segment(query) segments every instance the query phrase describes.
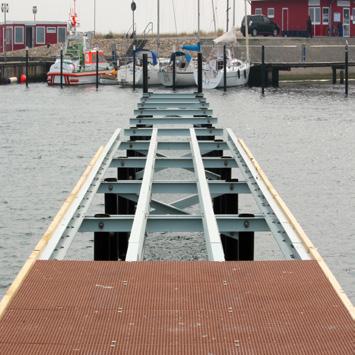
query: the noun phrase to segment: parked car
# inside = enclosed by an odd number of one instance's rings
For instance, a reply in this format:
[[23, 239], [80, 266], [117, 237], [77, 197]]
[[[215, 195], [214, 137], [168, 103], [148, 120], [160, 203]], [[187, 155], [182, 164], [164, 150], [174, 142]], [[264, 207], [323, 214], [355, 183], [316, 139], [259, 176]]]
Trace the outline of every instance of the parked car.
[[[278, 27], [276, 23], [275, 23], [267, 17], [262, 15], [249, 15], [247, 16], [248, 20], [248, 33], [252, 35], [253, 36], [261, 35], [268, 36], [266, 35], [278, 36], [280, 32], [280, 28]], [[244, 36], [245, 36], [245, 16], [242, 21], [241, 27], [241, 31]]]

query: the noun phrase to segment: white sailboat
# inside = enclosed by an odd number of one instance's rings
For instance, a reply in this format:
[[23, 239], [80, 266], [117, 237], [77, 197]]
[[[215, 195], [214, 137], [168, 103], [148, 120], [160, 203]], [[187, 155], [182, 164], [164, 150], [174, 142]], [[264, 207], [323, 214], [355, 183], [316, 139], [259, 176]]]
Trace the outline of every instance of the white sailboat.
[[193, 59], [189, 51], [193, 51], [197, 52], [200, 51], [200, 45], [199, 43], [195, 45], [185, 45], [181, 47], [181, 50], [173, 52], [170, 59], [169, 63], [165, 65], [162, 65], [159, 72], [159, 76], [161, 84], [167, 87], [173, 87], [173, 55], [175, 55], [175, 83], [176, 87], [188, 87], [195, 86], [194, 73], [196, 66], [196, 60]]
[[[224, 87], [224, 46], [236, 43], [236, 29], [234, 28], [214, 40], [214, 44], [223, 46], [218, 46], [214, 47], [206, 61], [203, 64], [203, 73], [202, 84], [204, 89], [212, 89]], [[226, 48], [226, 86], [229, 87], [242, 86], [248, 83], [250, 68], [249, 60], [245, 61], [235, 58], [230, 48]], [[197, 68], [194, 72], [194, 78], [197, 85], [198, 82], [198, 72]]]
[[[143, 54], [147, 54], [148, 64], [148, 81], [149, 85], [160, 85], [159, 72], [160, 65], [157, 55], [154, 51], [145, 50], [141, 50], [136, 52], [135, 79], [135, 85], [139, 86], [143, 86]], [[129, 63], [120, 67], [118, 71], [117, 78], [118, 82], [123, 85], [133, 85], [134, 69], [133, 61]]]

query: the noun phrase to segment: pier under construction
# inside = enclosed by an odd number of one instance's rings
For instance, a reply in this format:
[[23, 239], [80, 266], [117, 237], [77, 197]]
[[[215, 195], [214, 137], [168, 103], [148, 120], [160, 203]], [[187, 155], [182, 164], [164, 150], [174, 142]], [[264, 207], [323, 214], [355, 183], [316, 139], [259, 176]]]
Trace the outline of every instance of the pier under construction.
[[[0, 354], [55, 354], [72, 353], [95, 354], [294, 354], [354, 354], [354, 307], [314, 246], [272, 185], [243, 140], [237, 138], [232, 130], [218, 127], [218, 121], [202, 93], [159, 93], [145, 92], [125, 129], [117, 129], [107, 144], [99, 149], [0, 303]], [[163, 240], [170, 234], [187, 234], [202, 238], [206, 251], [206, 261], [145, 261], [146, 237], [154, 235]], [[78, 240], [93, 239], [94, 252], [89, 261], [68, 257], [71, 245]], [[261, 238], [268, 238], [279, 247], [281, 258], [269, 261], [255, 256]]]

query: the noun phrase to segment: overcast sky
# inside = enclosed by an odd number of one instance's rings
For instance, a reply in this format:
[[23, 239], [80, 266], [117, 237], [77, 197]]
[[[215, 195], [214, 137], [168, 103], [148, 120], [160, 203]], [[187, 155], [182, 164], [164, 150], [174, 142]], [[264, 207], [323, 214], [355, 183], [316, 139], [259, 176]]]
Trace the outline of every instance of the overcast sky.
[[[73, 0], [0, 0], [0, 2], [8, 2], [10, 9], [8, 16], [9, 21], [33, 20], [32, 6], [37, 4], [38, 8], [37, 20], [43, 20], [48, 21], [53, 20], [62, 21], [66, 21], [68, 17], [69, 11], [73, 4]], [[175, 6], [176, 22], [178, 32], [192, 32], [197, 30], [197, 0], [160, 0], [161, 8], [161, 32], [175, 32], [174, 9]], [[132, 23], [132, 19], [130, 7], [131, 0], [96, 0], [97, 13], [96, 28], [98, 32], [106, 33], [110, 31], [117, 32], [126, 32]], [[138, 32], [141, 32], [149, 21], [154, 22], [154, 30], [156, 30], [157, 6], [157, 0], [136, 0], [137, 5], [136, 20]], [[94, 26], [94, 0], [77, 0], [77, 11], [79, 16], [80, 26], [80, 30], [85, 31], [93, 30]], [[201, 29], [207, 31], [213, 31], [212, 0], [200, 0], [201, 4]], [[213, 0], [216, 10], [217, 28], [226, 28], [226, 10], [227, 0]], [[236, 0], [236, 24], [239, 25], [244, 12], [244, 0]], [[232, 24], [233, 19], [231, 10], [230, 15], [230, 24]], [[229, 0], [231, 8], [233, 4], [233, 0]]]

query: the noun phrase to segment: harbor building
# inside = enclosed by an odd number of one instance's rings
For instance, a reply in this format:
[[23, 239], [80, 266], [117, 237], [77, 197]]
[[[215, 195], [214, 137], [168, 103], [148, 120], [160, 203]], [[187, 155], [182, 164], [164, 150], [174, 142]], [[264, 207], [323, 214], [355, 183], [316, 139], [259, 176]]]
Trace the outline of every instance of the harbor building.
[[355, 1], [353, 0], [256, 0], [251, 0], [251, 13], [257, 15], [265, 15], [275, 22], [279, 27], [282, 35], [287, 36], [305, 36], [309, 35], [309, 26], [308, 22], [310, 17], [312, 25], [311, 36], [328, 36], [355, 37]]
[[0, 23], [0, 52], [18, 50], [28, 47], [30, 48], [35, 47], [60, 43], [64, 43], [67, 35], [67, 22], [49, 22], [43, 21], [39, 22], [29, 21], [6, 22], [6, 32], [4, 23]]

